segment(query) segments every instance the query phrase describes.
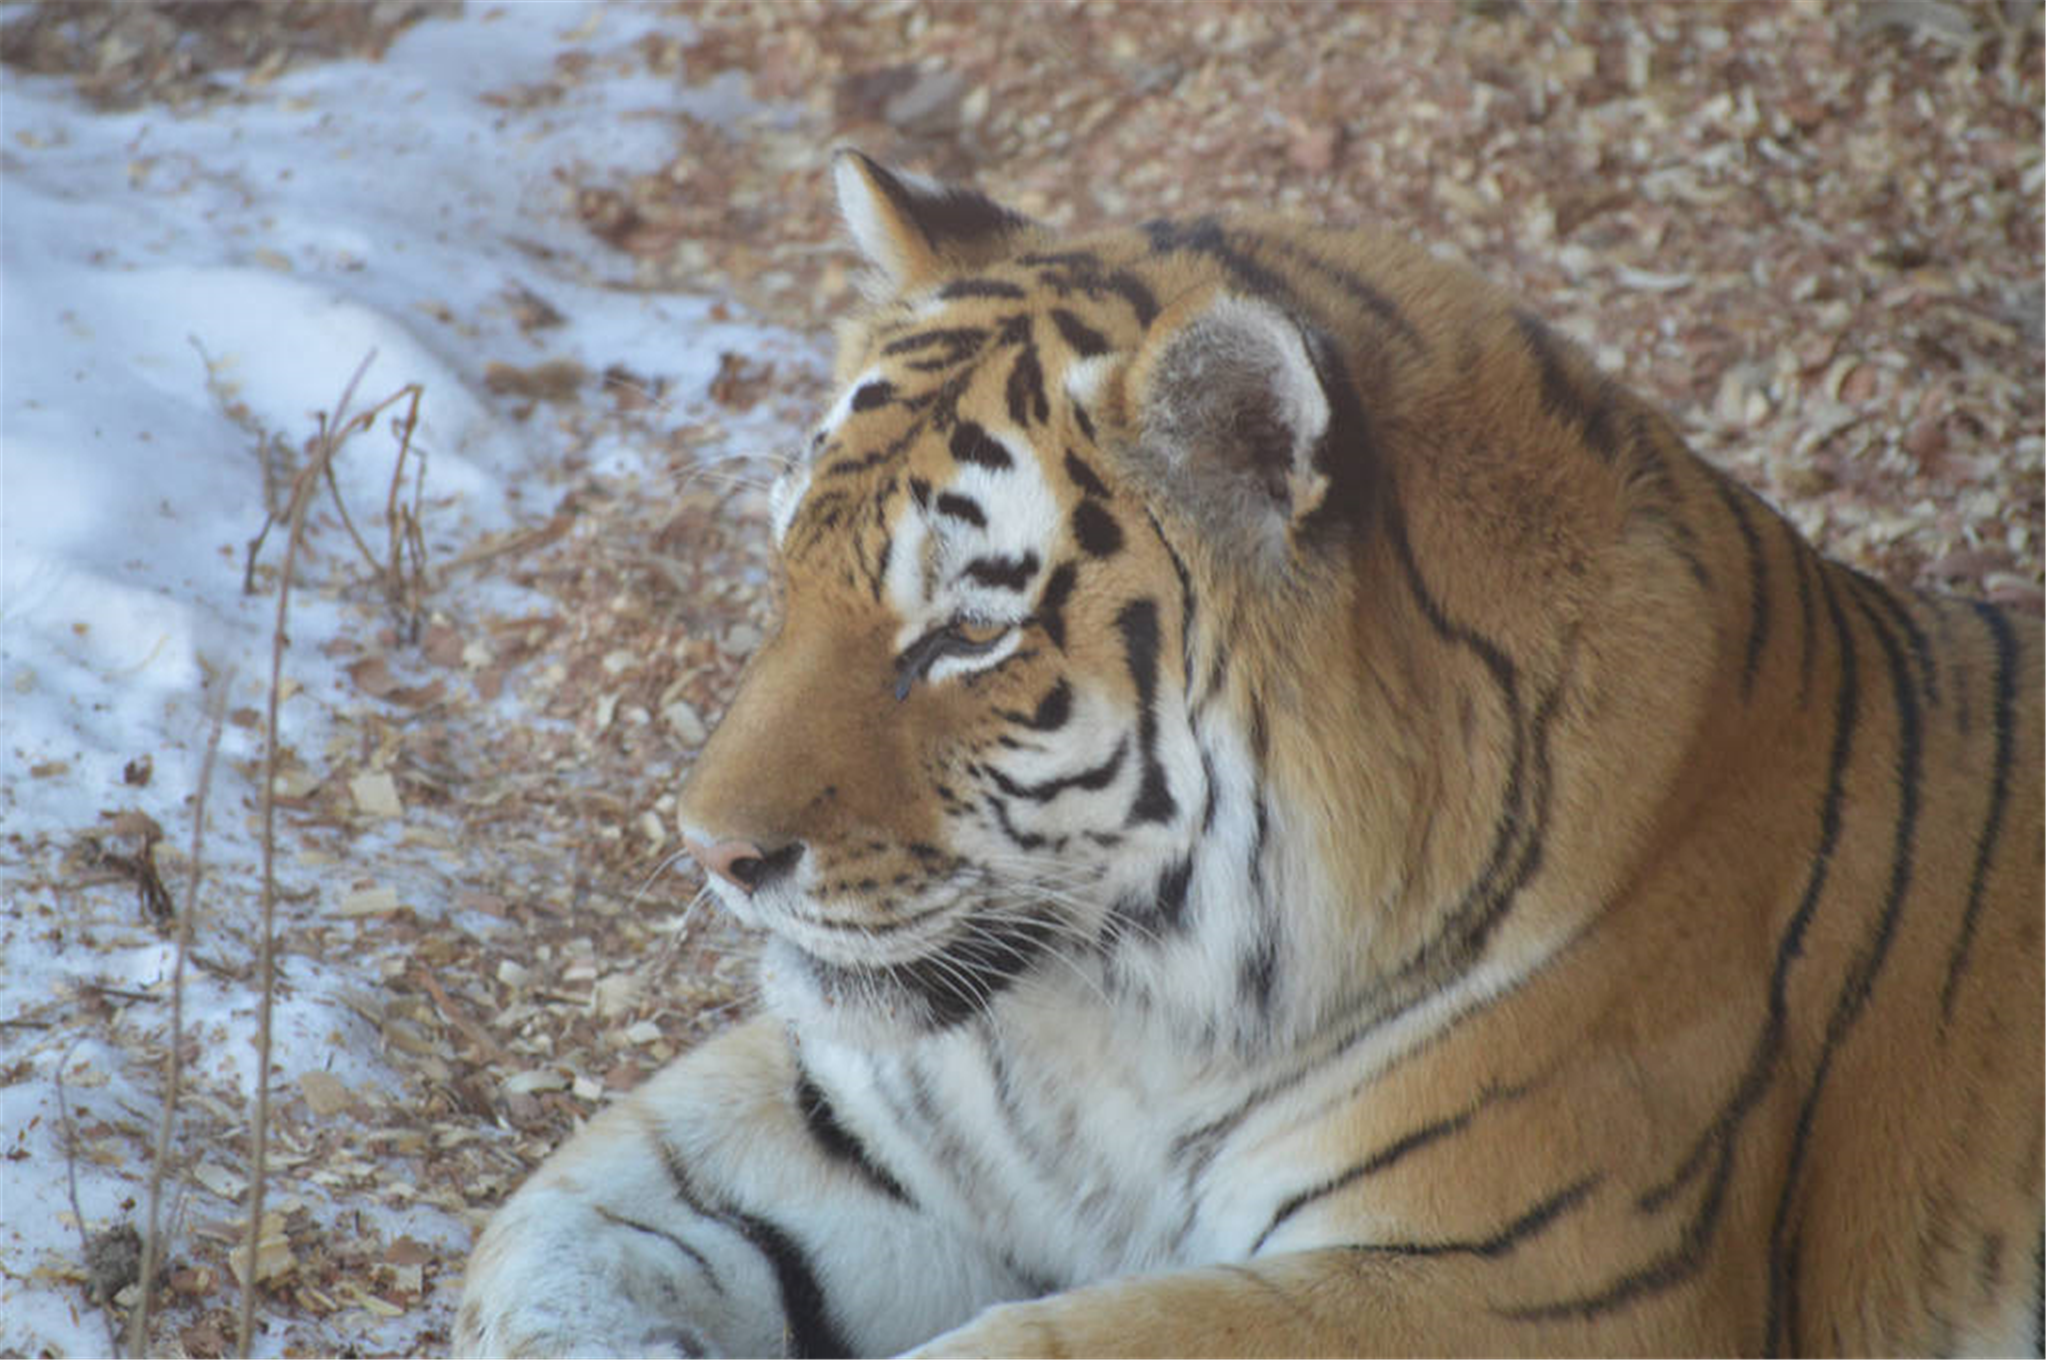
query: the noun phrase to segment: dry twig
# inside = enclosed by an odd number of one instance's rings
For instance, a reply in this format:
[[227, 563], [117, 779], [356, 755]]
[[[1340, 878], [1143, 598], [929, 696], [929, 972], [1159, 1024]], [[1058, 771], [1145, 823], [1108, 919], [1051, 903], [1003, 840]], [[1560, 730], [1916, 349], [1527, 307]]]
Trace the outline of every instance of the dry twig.
[[[78, 1195], [76, 1167], [76, 1129], [69, 1109], [64, 1071], [82, 1038], [68, 1046], [58, 1060], [55, 1075], [55, 1088], [63, 1130], [65, 1152], [68, 1201], [79, 1241], [82, 1262], [89, 1270], [94, 1255]], [[108, 1338], [109, 1355], [120, 1355], [119, 1340], [112, 1314], [112, 1301], [110, 1297], [92, 1300], [100, 1307]]]
[[191, 940], [201, 878], [207, 799], [234, 675], [219, 678], [207, 705], [208, 733], [193, 803], [193, 820], [184, 905], [178, 919], [171, 992], [171, 1014], [165, 1090], [157, 1131], [146, 1195], [147, 1213], [139, 1285], [140, 1298], [129, 1322], [127, 1348], [130, 1355], [148, 1354], [148, 1325], [156, 1273], [163, 1256], [160, 1234], [161, 1194], [182, 1079], [184, 973]]
[[251, 1355], [256, 1292], [259, 1288], [261, 1233], [266, 1185], [270, 1066], [275, 985], [275, 788], [279, 750], [278, 719], [290, 594], [298, 550], [303, 542], [306, 513], [321, 477], [355, 422], [341, 420], [364, 373], [374, 358], [374, 350], [361, 363], [344, 388], [331, 425], [323, 416], [320, 440], [309, 463], [295, 473], [288, 511], [289, 527], [273, 629], [260, 800], [261, 848], [261, 924], [256, 1105], [251, 1162], [251, 1192], [244, 1249], [246, 1258], [237, 1334], [238, 1354]]

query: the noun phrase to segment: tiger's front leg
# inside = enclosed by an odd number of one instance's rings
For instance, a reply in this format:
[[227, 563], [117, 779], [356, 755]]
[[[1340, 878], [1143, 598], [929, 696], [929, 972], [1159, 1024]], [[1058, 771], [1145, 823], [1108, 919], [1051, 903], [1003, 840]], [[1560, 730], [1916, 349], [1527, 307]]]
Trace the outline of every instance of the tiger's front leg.
[[913, 1352], [927, 1357], [1316, 1356], [1670, 1354], [1703, 1340], [1702, 1353], [1738, 1354], [1723, 1317], [1701, 1316], [1683, 1300], [1663, 1299], [1644, 1308], [1593, 1317], [1526, 1309], [1496, 1263], [1476, 1256], [1421, 1256], [1350, 1247], [1329, 1247], [1164, 1274], [1124, 1278], [1025, 1302], [1001, 1304]]
[[457, 1322], [455, 1350], [464, 1355], [836, 1355], [896, 1353], [967, 1319], [992, 1302], [1021, 1295], [1024, 1288], [980, 1247], [920, 1209], [912, 1193], [868, 1160], [793, 1058], [781, 1026], [763, 1018], [687, 1054], [598, 1118], [554, 1155], [494, 1216], [472, 1256]]

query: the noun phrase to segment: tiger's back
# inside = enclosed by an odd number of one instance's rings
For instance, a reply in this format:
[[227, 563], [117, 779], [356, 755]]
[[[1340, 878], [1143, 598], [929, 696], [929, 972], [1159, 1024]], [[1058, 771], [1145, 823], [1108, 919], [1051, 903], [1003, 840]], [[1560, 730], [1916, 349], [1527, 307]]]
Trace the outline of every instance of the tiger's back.
[[771, 933], [765, 989], [774, 1017], [686, 1058], [559, 1153], [491, 1226], [472, 1269], [462, 1335], [473, 1347], [878, 1350], [917, 1343], [965, 1353], [1996, 1352], [2041, 1347], [2042, 847], [2040, 621], [1976, 603], [1900, 594], [1819, 556], [1770, 508], [1685, 450], [1673, 426], [1492, 290], [1401, 241], [1264, 220], [1192, 220], [1062, 241], [985, 199], [846, 159], [839, 174], [850, 227], [880, 276], [874, 305], [841, 332], [840, 395], [776, 502], [784, 613], [682, 795], [684, 827], [727, 903]]

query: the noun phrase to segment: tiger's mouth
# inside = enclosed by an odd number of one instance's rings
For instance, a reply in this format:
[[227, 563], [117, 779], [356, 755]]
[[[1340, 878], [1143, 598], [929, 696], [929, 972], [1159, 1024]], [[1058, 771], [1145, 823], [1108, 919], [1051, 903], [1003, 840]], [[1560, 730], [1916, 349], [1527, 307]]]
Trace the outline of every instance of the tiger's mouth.
[[[924, 1030], [948, 1030], [984, 1012], [997, 998], [1048, 959], [1060, 934], [1058, 922], [1047, 910], [993, 910], [968, 908], [928, 948], [896, 960], [865, 963], [827, 957], [785, 929], [771, 928], [770, 960], [778, 974], [793, 974], [823, 1009], [838, 1014], [859, 1013]], [[932, 917], [951, 909], [939, 906], [918, 914]]]

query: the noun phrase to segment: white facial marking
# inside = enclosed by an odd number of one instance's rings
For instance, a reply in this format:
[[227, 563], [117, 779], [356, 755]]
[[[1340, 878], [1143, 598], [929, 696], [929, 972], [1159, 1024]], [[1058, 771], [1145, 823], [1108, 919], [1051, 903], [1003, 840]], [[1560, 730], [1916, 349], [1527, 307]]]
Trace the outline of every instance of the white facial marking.
[[1069, 363], [1064, 373], [1064, 389], [1070, 400], [1084, 407], [1094, 407], [1105, 382], [1121, 360], [1116, 355], [1098, 355], [1093, 357], [1076, 359]]
[[784, 542], [796, 512], [811, 483], [811, 467], [807, 463], [792, 468], [777, 477], [769, 489], [769, 504], [772, 530], [775, 542], [779, 546]]
[[895, 649], [898, 654], [928, 631], [923, 605], [926, 553], [931, 530], [927, 517], [912, 500], [905, 499], [892, 531], [892, 544], [884, 582], [884, 594], [904, 622], [899, 626], [895, 640]]
[[[948, 493], [971, 501], [982, 512], [983, 525], [907, 502], [894, 532], [895, 540], [886, 586], [888, 597], [904, 621], [898, 632], [897, 649], [906, 647], [932, 629], [961, 616], [979, 623], [1019, 622], [1028, 613], [1037, 580], [1047, 571], [1062, 512], [1033, 451], [1025, 441], [988, 431], [987, 437], [1010, 454], [1011, 467], [996, 470], [977, 464], [962, 465], [947, 484], [934, 490], [932, 501]], [[976, 559], [1016, 563], [1036, 560], [1036, 573], [1017, 590], [986, 584], [966, 573]], [[1012, 643], [976, 657], [944, 658], [933, 665], [930, 678], [988, 667], [1010, 653]]]

